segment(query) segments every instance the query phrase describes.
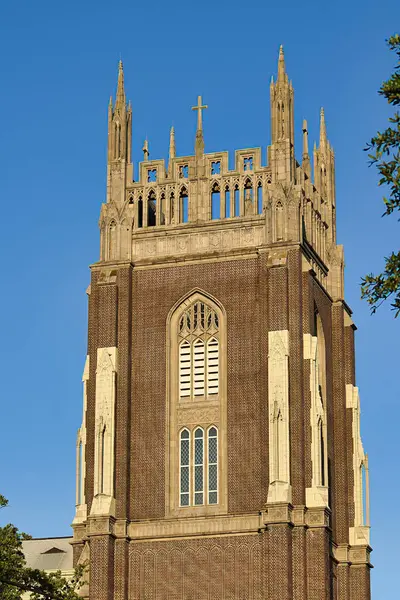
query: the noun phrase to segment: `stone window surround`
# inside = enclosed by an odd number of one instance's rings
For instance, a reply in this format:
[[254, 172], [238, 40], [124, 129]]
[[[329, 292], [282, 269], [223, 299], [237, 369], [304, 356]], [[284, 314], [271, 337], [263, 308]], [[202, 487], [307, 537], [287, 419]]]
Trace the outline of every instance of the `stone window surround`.
[[[194, 289], [178, 301], [172, 308], [167, 319], [167, 356], [166, 367], [167, 371], [166, 404], [167, 409], [166, 430], [167, 447], [165, 467], [166, 471], [166, 487], [165, 491], [166, 517], [183, 516], [201, 516], [223, 514], [227, 513], [227, 409], [226, 405], [227, 391], [227, 359], [226, 355], [227, 341], [227, 327], [225, 311], [220, 303], [205, 291], [198, 289]], [[179, 319], [185, 310], [194, 303], [199, 301], [204, 302], [217, 313], [219, 322], [220, 361], [219, 365], [220, 387], [217, 401], [204, 399], [193, 402], [179, 402], [179, 374], [178, 370], [179, 344], [178, 327]], [[215, 505], [208, 505], [180, 507], [179, 498], [179, 440], [179, 432], [185, 427], [192, 432], [199, 426], [206, 430], [213, 425], [218, 428], [219, 443], [218, 480], [218, 497], [219, 503]]]

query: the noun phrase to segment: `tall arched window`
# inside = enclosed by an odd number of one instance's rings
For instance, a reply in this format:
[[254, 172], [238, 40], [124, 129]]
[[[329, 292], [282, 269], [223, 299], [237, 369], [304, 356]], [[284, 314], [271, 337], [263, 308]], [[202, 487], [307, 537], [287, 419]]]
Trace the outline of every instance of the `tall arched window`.
[[165, 223], [165, 195], [166, 194], [162, 193], [160, 198], [159, 205], [159, 223], [160, 225], [164, 225]]
[[121, 157], [121, 126], [117, 121], [115, 124], [115, 158], [117, 159]]
[[172, 309], [167, 322], [168, 345], [167, 350], [168, 386], [167, 390], [168, 416], [168, 455], [166, 463], [167, 474], [166, 485], [166, 511], [170, 517], [225, 514], [227, 510], [227, 415], [226, 397], [227, 393], [226, 315], [219, 303], [200, 291], [194, 291]]
[[257, 187], [257, 210], [258, 214], [262, 214], [263, 210], [263, 195], [262, 184], [260, 180]]
[[231, 208], [230, 191], [229, 186], [226, 186], [225, 189], [225, 216], [226, 218], [230, 218], [231, 216]]
[[142, 228], [143, 226], [143, 201], [141, 195], [138, 199], [138, 228]]
[[180, 195], [180, 222], [185, 223], [189, 221], [189, 213], [188, 194], [187, 190], [184, 186], [181, 190]]
[[240, 213], [240, 193], [238, 185], [236, 183], [234, 190], [234, 216], [236, 217], [241, 216]]
[[220, 188], [217, 182], [215, 182], [212, 187], [211, 196], [211, 219], [220, 219], [221, 217], [221, 211], [220, 192]]
[[156, 197], [155, 193], [152, 189], [148, 196], [148, 202], [147, 219], [148, 226], [155, 226], [156, 224]]
[[245, 215], [250, 215], [254, 214], [253, 197], [253, 188], [252, 183], [250, 179], [246, 179], [244, 186], [244, 197]]
[[181, 399], [195, 399], [217, 397], [219, 390], [219, 323], [217, 313], [206, 304], [199, 301], [189, 307], [181, 317], [179, 323], [179, 391]]

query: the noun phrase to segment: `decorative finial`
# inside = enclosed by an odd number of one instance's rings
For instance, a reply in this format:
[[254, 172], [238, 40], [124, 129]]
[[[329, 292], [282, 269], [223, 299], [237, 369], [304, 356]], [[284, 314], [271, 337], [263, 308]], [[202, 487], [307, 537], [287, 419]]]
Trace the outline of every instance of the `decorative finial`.
[[149, 157], [149, 146], [147, 138], [146, 138], [143, 144], [143, 148], [142, 149], [144, 156], [144, 162], [148, 161]]
[[307, 122], [304, 118], [303, 123], [303, 128], [302, 126], [303, 135], [303, 157], [306, 156], [308, 156], [308, 127]]
[[170, 130], [170, 136], [169, 155], [169, 160], [173, 159], [176, 155], [175, 138], [174, 127], [172, 126]]
[[305, 119], [303, 121], [303, 125], [302, 129], [303, 133], [303, 145], [302, 166], [304, 171], [309, 178], [311, 174], [311, 169], [309, 153], [308, 138], [308, 125]]

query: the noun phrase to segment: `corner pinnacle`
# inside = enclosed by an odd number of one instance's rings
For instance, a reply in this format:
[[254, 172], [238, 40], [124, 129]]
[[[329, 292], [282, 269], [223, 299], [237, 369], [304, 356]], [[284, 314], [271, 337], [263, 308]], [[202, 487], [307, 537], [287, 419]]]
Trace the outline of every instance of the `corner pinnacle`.
[[281, 45], [279, 50], [278, 69], [278, 76], [277, 81], [280, 82], [284, 82], [285, 80], [286, 73], [285, 64], [284, 54], [283, 45]]
[[173, 159], [176, 155], [175, 138], [174, 127], [172, 126], [170, 130], [170, 135], [169, 154], [169, 160]]
[[325, 109], [321, 108], [320, 113], [320, 149], [325, 149], [327, 146], [327, 136], [325, 119], [324, 110]]
[[122, 60], [119, 61], [118, 74], [117, 92], [116, 97], [116, 106], [121, 106], [125, 105], [124, 77], [123, 66]]

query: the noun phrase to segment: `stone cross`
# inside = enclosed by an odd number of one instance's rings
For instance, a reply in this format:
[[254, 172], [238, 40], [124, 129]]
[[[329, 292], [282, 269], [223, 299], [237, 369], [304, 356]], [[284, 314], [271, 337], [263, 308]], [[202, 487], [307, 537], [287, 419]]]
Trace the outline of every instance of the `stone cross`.
[[193, 107], [192, 106], [192, 110], [196, 110], [198, 111], [198, 115], [197, 130], [200, 131], [202, 130], [202, 111], [203, 109], [207, 109], [209, 107], [206, 105], [202, 105], [202, 99], [201, 95], [199, 96], [198, 97], [198, 105]]

